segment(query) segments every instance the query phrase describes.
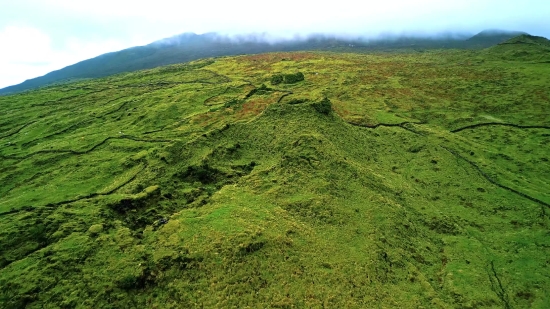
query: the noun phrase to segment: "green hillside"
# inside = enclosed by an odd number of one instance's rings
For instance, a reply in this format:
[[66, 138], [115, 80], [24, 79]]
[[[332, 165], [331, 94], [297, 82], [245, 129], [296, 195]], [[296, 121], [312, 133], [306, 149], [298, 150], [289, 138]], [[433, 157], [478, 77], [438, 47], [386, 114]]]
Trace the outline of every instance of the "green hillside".
[[484, 57], [505, 60], [515, 60], [545, 62], [550, 63], [550, 41], [544, 37], [534, 36], [524, 34], [505, 41], [484, 51]]
[[436, 37], [402, 36], [392, 36], [375, 39], [358, 38], [354, 39], [342, 37], [322, 35], [314, 35], [304, 38], [281, 40], [269, 43], [264, 36], [245, 36], [232, 38], [213, 33], [207, 33], [200, 35], [192, 33], [186, 33], [169, 38], [163, 39], [144, 46], [138, 46], [101, 55], [92, 59], [88, 59], [49, 73], [43, 76], [30, 79], [20, 84], [7, 87], [0, 89], [0, 95], [12, 94], [50, 85], [93, 78], [103, 77], [122, 73], [154, 68], [167, 65], [187, 62], [203, 58], [272, 52], [313, 50], [359, 52], [369, 52], [390, 50], [431, 49], [449, 48], [478, 49], [487, 48], [523, 33], [519, 32], [492, 30], [482, 32], [470, 38], [466, 34], [456, 35], [444, 35]]
[[277, 53], [209, 59], [46, 88], [0, 98], [0, 308], [479, 308], [550, 308], [550, 219], [550, 67], [543, 63], [494, 60], [481, 52], [447, 50], [418, 53], [384, 53], [364, 54], [317, 52]]
[[471, 37], [466, 40], [470, 45], [472, 47], [485, 48], [502, 43], [512, 38], [523, 35], [527, 35], [527, 33], [518, 31], [510, 31], [494, 29], [492, 30], [485, 30]]

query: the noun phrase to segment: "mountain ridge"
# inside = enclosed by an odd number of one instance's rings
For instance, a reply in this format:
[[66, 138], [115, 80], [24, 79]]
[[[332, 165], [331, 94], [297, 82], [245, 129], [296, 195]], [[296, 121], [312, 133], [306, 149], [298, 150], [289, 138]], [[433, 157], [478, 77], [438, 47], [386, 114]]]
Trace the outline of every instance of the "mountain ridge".
[[405, 49], [418, 48], [423, 49], [446, 48], [486, 48], [499, 43], [521, 32], [516, 32], [492, 30], [482, 32], [467, 39], [450, 35], [439, 38], [428, 37], [394, 36], [372, 39], [359, 38], [355, 39], [326, 35], [311, 35], [307, 37], [291, 40], [287, 39], [273, 40], [270, 44], [265, 35], [245, 35], [232, 38], [214, 33], [207, 33], [199, 35], [194, 33], [185, 33], [156, 41], [146, 45], [133, 47], [100, 55], [25, 81], [19, 84], [10, 86], [0, 89], [0, 95], [19, 92], [53, 84], [75, 80], [102, 77], [125, 72], [131, 72], [166, 65], [186, 62], [203, 58], [283, 51], [314, 50], [332, 50], [336, 49], [351, 50], [377, 51], [389, 49]]

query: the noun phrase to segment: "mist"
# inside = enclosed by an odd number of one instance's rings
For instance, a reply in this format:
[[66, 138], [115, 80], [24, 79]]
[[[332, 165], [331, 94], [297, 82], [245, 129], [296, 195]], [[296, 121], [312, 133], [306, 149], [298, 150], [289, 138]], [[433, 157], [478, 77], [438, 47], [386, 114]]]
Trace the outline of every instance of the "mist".
[[65, 0], [20, 0], [3, 3], [0, 13], [0, 41], [3, 47], [0, 51], [0, 87], [15, 84], [94, 56], [135, 46], [143, 46], [167, 37], [164, 43], [169, 44], [174, 37], [184, 33], [209, 34], [220, 40], [230, 40], [235, 43], [248, 42], [275, 44], [288, 40], [301, 41], [314, 39], [319, 37], [366, 42], [376, 40], [389, 40], [404, 37], [444, 38], [463, 38], [487, 29], [496, 29], [512, 31], [523, 31], [533, 35], [550, 37], [550, 21], [547, 16], [550, 11], [550, 2], [541, 0], [505, 1], [487, 0], [483, 1], [463, 0], [438, 1], [434, 0], [407, 1], [403, 0], [369, 1], [317, 1], [314, 6], [306, 2], [281, 0], [264, 4], [248, 0], [223, 1], [177, 2], [162, 0], [143, 2], [138, 1], [88, 0], [79, 1]]

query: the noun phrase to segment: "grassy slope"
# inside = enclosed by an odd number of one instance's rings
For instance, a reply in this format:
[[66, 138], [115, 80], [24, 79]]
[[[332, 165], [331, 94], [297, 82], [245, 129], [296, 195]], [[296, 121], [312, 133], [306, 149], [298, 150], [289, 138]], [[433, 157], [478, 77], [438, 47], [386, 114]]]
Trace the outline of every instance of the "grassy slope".
[[[206, 307], [332, 307], [547, 308], [550, 304], [548, 217], [550, 194], [549, 142], [550, 138], [549, 92], [550, 67], [540, 63], [482, 61], [480, 53], [459, 51], [387, 54], [279, 53], [207, 60], [43, 89], [0, 98], [0, 253], [0, 302], [3, 308], [76, 307], [150, 308]], [[272, 74], [303, 72], [306, 80], [292, 85], [269, 86]], [[315, 108], [327, 96], [334, 111], [326, 115]]]
[[550, 42], [547, 38], [524, 34], [510, 39], [490, 48], [486, 49], [483, 54], [484, 57], [503, 60], [519, 60], [535, 62], [550, 63]]
[[54, 84], [108, 76], [125, 72], [130, 72], [172, 64], [181, 63], [209, 57], [214, 57], [275, 52], [311, 50], [369, 52], [384, 50], [409, 49], [469, 48], [481, 49], [500, 43], [520, 33], [496, 31], [489, 32], [485, 31], [467, 40], [459, 38], [437, 38], [399, 37], [370, 41], [345, 39], [320, 35], [301, 40], [283, 41], [271, 44], [264, 42], [264, 38], [244, 37], [237, 43], [232, 39], [220, 37], [214, 33], [208, 33], [200, 35], [188, 33], [157, 41], [145, 46], [138, 46], [115, 52], [104, 54], [97, 57], [79, 62], [56, 71], [51, 72], [43, 76], [30, 79], [20, 84], [0, 89], [0, 94], [11, 94]]

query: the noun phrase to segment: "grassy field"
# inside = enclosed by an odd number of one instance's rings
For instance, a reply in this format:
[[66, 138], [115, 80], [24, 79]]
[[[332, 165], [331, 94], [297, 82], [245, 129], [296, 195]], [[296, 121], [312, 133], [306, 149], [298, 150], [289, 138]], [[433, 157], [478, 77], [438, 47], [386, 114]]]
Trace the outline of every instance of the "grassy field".
[[[279, 53], [211, 59], [51, 87], [0, 98], [0, 308], [197, 308], [550, 308], [550, 162], [550, 66], [541, 59], [512, 61], [495, 57], [497, 51], [443, 51], [366, 54], [315, 52]], [[272, 76], [300, 73], [305, 80], [271, 85]]]

